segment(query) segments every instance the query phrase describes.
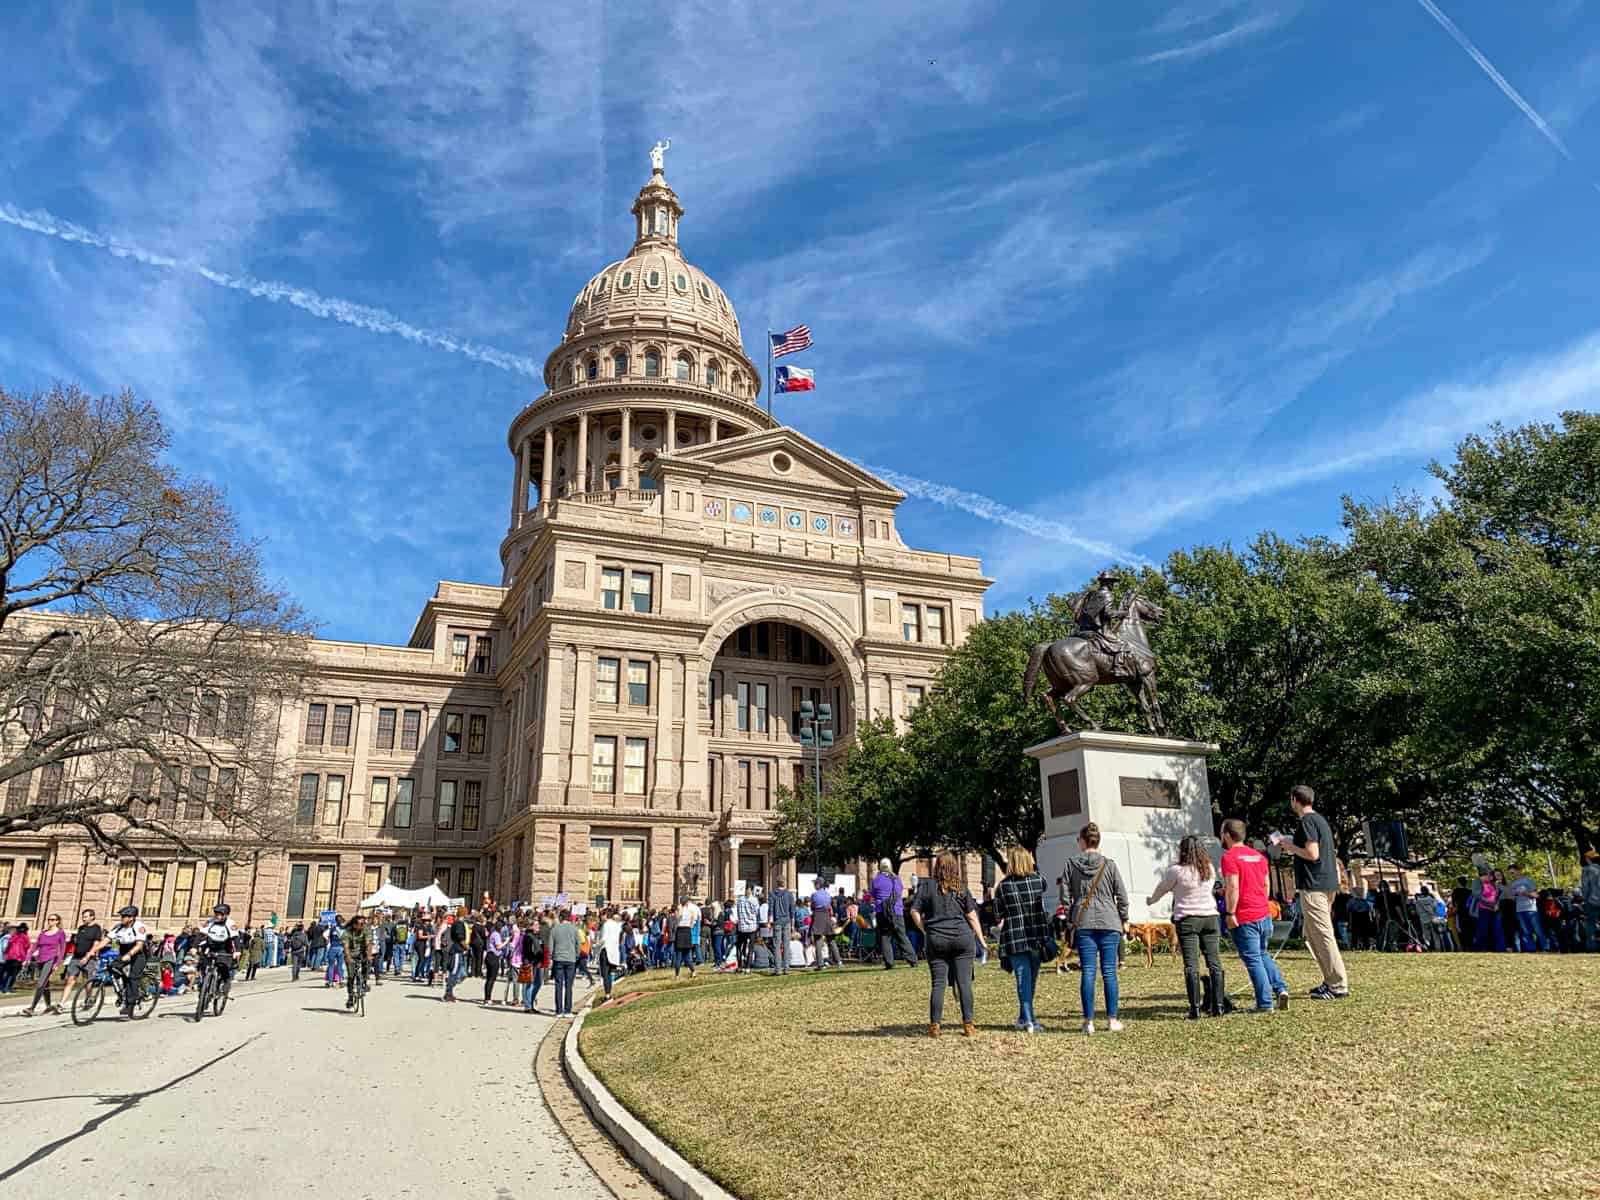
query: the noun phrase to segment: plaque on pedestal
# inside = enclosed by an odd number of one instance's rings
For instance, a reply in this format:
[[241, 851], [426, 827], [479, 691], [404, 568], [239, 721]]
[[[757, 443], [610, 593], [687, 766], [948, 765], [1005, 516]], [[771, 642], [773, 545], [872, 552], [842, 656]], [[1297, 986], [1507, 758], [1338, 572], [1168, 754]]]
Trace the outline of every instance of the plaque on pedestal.
[[1100, 852], [1117, 864], [1130, 895], [1130, 921], [1137, 922], [1170, 920], [1170, 897], [1151, 908], [1143, 902], [1175, 859], [1182, 837], [1194, 832], [1205, 837], [1214, 861], [1220, 861], [1220, 844], [1215, 841], [1205, 758], [1219, 749], [1218, 745], [1169, 738], [1100, 731], [1079, 731], [1030, 747], [1025, 753], [1038, 761], [1045, 830], [1036, 853], [1038, 869], [1046, 884], [1045, 901], [1048, 908], [1064, 902], [1057, 885], [1067, 859], [1078, 852], [1075, 838], [1084, 825], [1093, 820], [1101, 830]]

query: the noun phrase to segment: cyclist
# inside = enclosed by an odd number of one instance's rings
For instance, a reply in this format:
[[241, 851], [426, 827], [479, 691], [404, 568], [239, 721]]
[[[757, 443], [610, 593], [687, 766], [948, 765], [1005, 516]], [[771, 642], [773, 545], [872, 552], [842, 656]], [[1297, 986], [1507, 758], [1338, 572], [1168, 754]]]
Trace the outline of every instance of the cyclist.
[[94, 954], [103, 943], [103, 928], [97, 923], [95, 911], [86, 908], [81, 914], [81, 922], [70, 943], [65, 975], [66, 981], [61, 1007], [70, 1010], [72, 994], [86, 979], [94, 976]]
[[199, 966], [203, 969], [208, 960], [213, 963], [224, 991], [229, 990], [233, 964], [238, 956], [239, 932], [230, 918], [231, 909], [228, 904], [219, 902], [214, 906], [212, 920], [202, 929], [199, 939]]
[[91, 957], [108, 944], [116, 948], [118, 955], [116, 967], [125, 977], [126, 985], [123, 991], [122, 1020], [131, 1020], [144, 983], [148, 930], [139, 919], [139, 908], [129, 904], [118, 911], [118, 922], [95, 945]]
[[366, 927], [366, 917], [359, 913], [350, 918], [343, 932], [343, 941], [348, 965], [347, 976], [347, 1009], [354, 1009], [358, 989], [367, 990], [366, 978], [369, 970], [372, 944], [371, 936]]

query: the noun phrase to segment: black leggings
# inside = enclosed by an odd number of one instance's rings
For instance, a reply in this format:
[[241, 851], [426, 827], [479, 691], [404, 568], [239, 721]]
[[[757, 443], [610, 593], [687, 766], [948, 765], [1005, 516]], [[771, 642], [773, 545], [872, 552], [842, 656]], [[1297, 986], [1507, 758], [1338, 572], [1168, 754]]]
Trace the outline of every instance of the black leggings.
[[971, 931], [965, 931], [960, 938], [954, 939], [938, 935], [930, 935], [927, 942], [926, 955], [931, 977], [930, 1010], [930, 1023], [941, 1023], [947, 982], [953, 982], [959, 998], [963, 1023], [970, 1024], [973, 1020], [973, 976], [976, 947]]
[[1223, 969], [1220, 961], [1218, 916], [1186, 916], [1176, 921], [1184, 967], [1186, 991], [1190, 1006], [1196, 1008], [1201, 1005], [1203, 992], [1200, 970], [1200, 961], [1203, 956], [1211, 982], [1213, 996], [1220, 998], [1225, 994]]
[[484, 993], [484, 999], [485, 1005], [492, 1000], [492, 994], [499, 971], [500, 961], [499, 955], [491, 953], [486, 953], [483, 959]]

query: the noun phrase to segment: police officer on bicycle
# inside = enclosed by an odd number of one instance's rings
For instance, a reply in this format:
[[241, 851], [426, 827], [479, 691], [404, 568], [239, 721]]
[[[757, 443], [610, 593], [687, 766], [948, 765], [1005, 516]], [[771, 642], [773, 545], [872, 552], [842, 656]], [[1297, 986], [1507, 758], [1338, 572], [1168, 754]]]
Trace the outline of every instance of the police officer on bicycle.
[[131, 1020], [142, 988], [146, 986], [144, 979], [148, 933], [146, 926], [139, 920], [139, 909], [131, 904], [118, 911], [118, 924], [112, 927], [95, 947], [95, 952], [108, 943], [118, 951], [118, 967], [125, 976], [126, 985], [123, 991], [123, 1004], [122, 1019]]
[[230, 918], [231, 909], [228, 904], [219, 902], [214, 907], [212, 919], [202, 930], [199, 942], [199, 952], [202, 968], [207, 960], [213, 963], [224, 990], [228, 988], [231, 978], [233, 964], [237, 956], [239, 936], [237, 929]]

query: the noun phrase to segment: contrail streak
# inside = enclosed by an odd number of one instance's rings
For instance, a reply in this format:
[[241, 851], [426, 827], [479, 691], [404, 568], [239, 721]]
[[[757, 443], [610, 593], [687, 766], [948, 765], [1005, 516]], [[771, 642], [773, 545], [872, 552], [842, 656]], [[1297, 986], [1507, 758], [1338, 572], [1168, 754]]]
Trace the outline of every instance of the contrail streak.
[[[459, 355], [495, 367], [537, 379], [542, 378], [542, 366], [535, 360], [413, 325], [383, 309], [329, 297], [289, 284], [219, 271], [191, 259], [181, 259], [152, 251], [124, 239], [103, 235], [40, 210], [25, 211], [9, 203], [0, 203], [0, 221], [27, 231], [95, 249], [156, 268], [198, 276], [214, 285], [277, 303], [285, 303], [322, 318]], [[1145, 563], [1146, 559], [1111, 545], [1079, 535], [1068, 525], [1015, 510], [989, 497], [882, 468], [864, 468], [910, 495], [1107, 559]]]
[[105, 236], [39, 210], [25, 211], [8, 204], [0, 204], [0, 222], [70, 243], [85, 245], [150, 266], [197, 276], [217, 286], [278, 303], [286, 303], [322, 318], [460, 355], [482, 363], [537, 379], [542, 378], [542, 367], [532, 359], [416, 326], [382, 309], [327, 297], [289, 284], [219, 271], [200, 263], [153, 252], [117, 238]]
[[[1541, 115], [1497, 69], [1453, 21], [1431, 0], [1418, 0], [1419, 5], [1452, 37], [1499, 89], [1525, 116], [1551, 145], [1570, 163], [1577, 166], [1577, 161], [1566, 143]], [[1600, 192], [1600, 184], [1590, 180], [1590, 185]]]
[[1034, 516], [1009, 507], [989, 497], [900, 473], [894, 470], [862, 463], [863, 468], [913, 497], [965, 512], [991, 522], [1011, 527], [1032, 535], [1067, 545], [1105, 559], [1144, 564], [1148, 559], [1104, 542], [1085, 537], [1064, 523]]

